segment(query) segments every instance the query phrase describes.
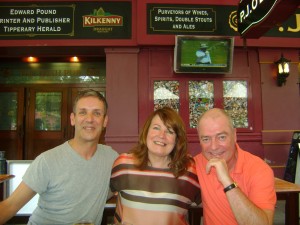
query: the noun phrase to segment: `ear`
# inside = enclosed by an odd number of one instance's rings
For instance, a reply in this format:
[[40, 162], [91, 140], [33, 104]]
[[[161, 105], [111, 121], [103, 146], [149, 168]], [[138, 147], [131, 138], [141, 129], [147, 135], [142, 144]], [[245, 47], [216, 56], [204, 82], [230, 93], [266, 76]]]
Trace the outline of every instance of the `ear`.
[[233, 129], [234, 133], [234, 141], [237, 142], [237, 137], [236, 128]]
[[75, 114], [72, 112], [70, 115], [70, 122], [72, 126], [75, 126]]
[[108, 116], [106, 114], [105, 116], [103, 124], [103, 127], [106, 128], [108, 123]]

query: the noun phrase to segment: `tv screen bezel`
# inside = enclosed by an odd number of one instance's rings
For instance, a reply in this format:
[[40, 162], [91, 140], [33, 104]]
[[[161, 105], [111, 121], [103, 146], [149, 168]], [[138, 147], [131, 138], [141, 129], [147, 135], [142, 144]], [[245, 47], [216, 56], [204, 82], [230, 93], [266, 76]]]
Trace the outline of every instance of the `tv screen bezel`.
[[[233, 60], [234, 42], [234, 37], [228, 36], [205, 36], [185, 35], [176, 35], [175, 38], [174, 59], [174, 72], [177, 73], [200, 73], [208, 74], [206, 73], [213, 74], [228, 74], [232, 73]], [[201, 64], [201, 66], [197, 66], [185, 67], [181, 65], [182, 48], [182, 44], [184, 40], [199, 40], [199, 42], [204, 41], [202, 42], [213, 41], [225, 41], [229, 43], [228, 48], [226, 67], [220, 67], [206, 66], [205, 64]]]

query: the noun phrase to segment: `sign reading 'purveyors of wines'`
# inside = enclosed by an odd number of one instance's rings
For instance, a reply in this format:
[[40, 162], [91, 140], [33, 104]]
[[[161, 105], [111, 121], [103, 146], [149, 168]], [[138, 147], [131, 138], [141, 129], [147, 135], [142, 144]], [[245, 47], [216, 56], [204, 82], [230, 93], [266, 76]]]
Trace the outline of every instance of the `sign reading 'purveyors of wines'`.
[[20, 3], [14, 5], [11, 3], [0, 3], [0, 39], [24, 39], [24, 37], [31, 39], [56, 38], [73, 39], [80, 38], [127, 39], [131, 38], [131, 2], [81, 2], [71, 3], [67, 2], [47, 3], [43, 2], [38, 4]]
[[180, 5], [180, 7], [174, 5], [148, 4], [148, 14], [149, 12], [148, 20], [149, 28], [148, 33], [167, 32], [176, 32], [180, 31], [193, 32], [197, 32], [200, 30], [204, 32], [213, 32], [217, 30], [216, 23], [216, 12], [212, 6], [186, 5]]

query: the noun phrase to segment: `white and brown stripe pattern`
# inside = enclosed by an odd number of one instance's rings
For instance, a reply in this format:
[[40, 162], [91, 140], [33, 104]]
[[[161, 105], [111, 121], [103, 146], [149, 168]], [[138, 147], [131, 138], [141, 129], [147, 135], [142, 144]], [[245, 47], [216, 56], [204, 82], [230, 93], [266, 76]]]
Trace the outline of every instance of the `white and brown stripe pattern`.
[[145, 225], [161, 224], [166, 225], [170, 224], [175, 225], [184, 224], [188, 224], [187, 219], [187, 211], [189, 206], [194, 202], [199, 203], [200, 187], [196, 173], [195, 166], [190, 166], [186, 174], [176, 179], [173, 174], [169, 169], [162, 169], [147, 167], [146, 170], [138, 170], [133, 164], [133, 159], [131, 154], [121, 154], [115, 162], [113, 167], [111, 181], [111, 189], [119, 193], [117, 208], [115, 218], [118, 221], [126, 221], [136, 225], [142, 224]]

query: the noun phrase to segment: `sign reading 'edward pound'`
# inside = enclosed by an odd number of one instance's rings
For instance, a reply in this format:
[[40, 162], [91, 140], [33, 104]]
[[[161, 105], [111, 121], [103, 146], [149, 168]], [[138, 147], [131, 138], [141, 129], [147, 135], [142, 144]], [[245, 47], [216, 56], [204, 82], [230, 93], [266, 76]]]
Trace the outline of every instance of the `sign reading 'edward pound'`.
[[258, 38], [270, 29], [276, 25], [283, 22], [296, 11], [300, 3], [300, 0], [241, 0], [239, 3], [237, 12], [238, 16], [238, 31], [242, 37], [247, 38]]
[[52, 35], [58, 34], [59, 35], [74, 36], [74, 21], [73, 17], [74, 7], [71, 5], [62, 5], [59, 7], [54, 8], [47, 6], [41, 6], [35, 5], [30, 7], [24, 6], [0, 6], [0, 36], [27, 36], [32, 37], [38, 35], [43, 35], [47, 34]]

